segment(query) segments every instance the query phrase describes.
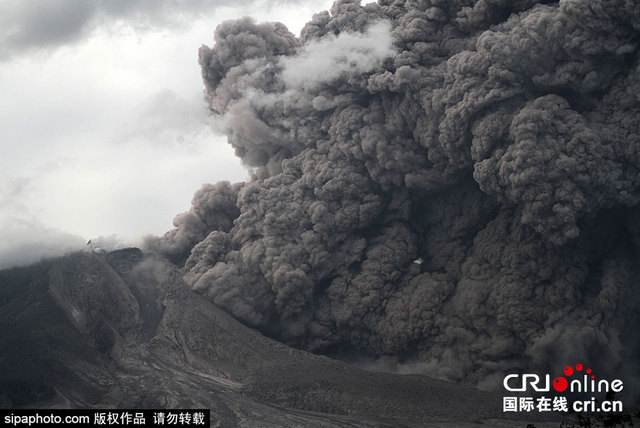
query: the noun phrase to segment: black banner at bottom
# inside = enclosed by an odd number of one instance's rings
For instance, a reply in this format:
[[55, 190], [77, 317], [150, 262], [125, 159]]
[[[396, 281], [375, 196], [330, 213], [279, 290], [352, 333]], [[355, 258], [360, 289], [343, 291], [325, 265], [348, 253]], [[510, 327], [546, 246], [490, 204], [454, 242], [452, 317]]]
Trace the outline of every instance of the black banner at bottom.
[[46, 426], [67, 427], [163, 427], [179, 427], [210, 428], [210, 409], [204, 409], [0, 409], [0, 427], [42, 427]]

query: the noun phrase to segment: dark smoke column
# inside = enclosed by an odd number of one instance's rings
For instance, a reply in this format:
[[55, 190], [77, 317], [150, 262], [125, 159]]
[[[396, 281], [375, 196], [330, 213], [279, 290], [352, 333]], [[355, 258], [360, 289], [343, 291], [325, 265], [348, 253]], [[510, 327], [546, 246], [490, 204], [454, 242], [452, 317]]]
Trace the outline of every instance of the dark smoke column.
[[[556, 370], [570, 360], [590, 361], [593, 367], [622, 367], [628, 380], [638, 373], [640, 291], [637, 286], [640, 236], [640, 65], [639, 61], [640, 7], [628, 1], [460, 1], [426, 0], [422, 1], [382, 1], [364, 6], [354, 1], [337, 1], [330, 11], [316, 14], [297, 39], [281, 24], [256, 24], [248, 19], [222, 23], [215, 32], [215, 46], [200, 48], [200, 59], [210, 107], [223, 120], [235, 152], [254, 172], [253, 180], [239, 189], [236, 212], [195, 199], [192, 211], [176, 218], [177, 229], [166, 235], [175, 253], [192, 251], [185, 265], [187, 281], [237, 318], [289, 344], [335, 355], [395, 356], [404, 361], [419, 361], [427, 372], [482, 385], [496, 384], [507, 369]], [[188, 239], [176, 239], [194, 215], [235, 221], [232, 228], [208, 222]]]

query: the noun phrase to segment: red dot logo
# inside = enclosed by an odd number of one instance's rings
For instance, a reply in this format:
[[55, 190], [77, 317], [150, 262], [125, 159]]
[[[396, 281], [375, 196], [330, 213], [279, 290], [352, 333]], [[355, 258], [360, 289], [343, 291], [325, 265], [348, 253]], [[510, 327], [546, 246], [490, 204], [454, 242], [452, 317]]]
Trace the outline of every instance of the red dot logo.
[[563, 377], [557, 377], [553, 382], [553, 387], [556, 391], [560, 392], [564, 392], [568, 387], [568, 381]]
[[570, 376], [572, 375], [574, 371], [572, 367], [570, 366], [568, 366], [564, 368], [564, 375], [566, 376]]
[[575, 367], [577, 371], [582, 371], [583, 367], [583, 365], [581, 364], [576, 364], [576, 366]]

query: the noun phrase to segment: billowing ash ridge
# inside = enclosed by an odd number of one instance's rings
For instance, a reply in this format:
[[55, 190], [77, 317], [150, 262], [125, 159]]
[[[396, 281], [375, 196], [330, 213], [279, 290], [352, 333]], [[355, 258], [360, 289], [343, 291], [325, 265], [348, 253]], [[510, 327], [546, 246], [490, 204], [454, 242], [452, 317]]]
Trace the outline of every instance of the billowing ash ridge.
[[593, 367], [621, 367], [629, 380], [638, 374], [638, 260], [640, 176], [640, 65], [638, 60], [640, 9], [633, 1], [568, 1], [552, 2], [487, 0], [473, 1], [384, 1], [363, 6], [356, 1], [337, 1], [329, 12], [316, 14], [297, 39], [282, 24], [257, 24], [249, 19], [225, 22], [216, 29], [214, 47], [201, 47], [200, 58], [209, 106], [220, 116], [238, 156], [256, 172], [249, 184], [206, 186], [196, 194], [191, 211], [175, 218], [176, 229], [148, 242], [149, 248], [164, 251], [185, 264], [187, 282], [240, 320], [290, 344], [335, 355], [355, 352], [422, 362], [430, 373], [490, 386], [507, 370], [556, 370], [568, 360], [588, 360]]

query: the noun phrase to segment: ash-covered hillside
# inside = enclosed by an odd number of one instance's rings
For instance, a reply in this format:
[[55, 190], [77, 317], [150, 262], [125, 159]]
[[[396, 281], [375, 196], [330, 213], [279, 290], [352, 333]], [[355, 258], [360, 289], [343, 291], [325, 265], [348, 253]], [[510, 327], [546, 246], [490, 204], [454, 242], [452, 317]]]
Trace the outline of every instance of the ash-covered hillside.
[[209, 301], [191, 290], [181, 279], [182, 273], [168, 262], [144, 255], [138, 249], [127, 249], [105, 254], [84, 252], [30, 266], [0, 271], [0, 378], [0, 408], [44, 407], [101, 408], [210, 408], [212, 427], [307, 427], [464, 426], [475, 422], [507, 427], [515, 422], [502, 419], [500, 395], [483, 392], [422, 376], [404, 376], [364, 371], [330, 359], [287, 347], [241, 324]]
[[453, 380], [486, 387], [499, 387], [506, 372], [554, 372], [572, 361], [587, 361], [596, 371], [625, 378], [626, 385], [638, 385], [640, 342], [639, 288], [640, 200], [640, 6], [632, 1], [383, 0], [364, 5], [357, 1], [339, 0], [330, 11], [316, 14], [297, 38], [279, 23], [257, 23], [247, 18], [221, 24], [212, 45], [199, 51], [208, 104], [239, 156], [254, 172], [249, 183], [206, 185], [195, 194], [191, 210], [176, 217], [174, 231], [148, 241], [148, 247], [184, 267], [186, 283], [240, 321], [292, 346], [342, 358], [392, 359]]

